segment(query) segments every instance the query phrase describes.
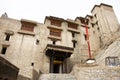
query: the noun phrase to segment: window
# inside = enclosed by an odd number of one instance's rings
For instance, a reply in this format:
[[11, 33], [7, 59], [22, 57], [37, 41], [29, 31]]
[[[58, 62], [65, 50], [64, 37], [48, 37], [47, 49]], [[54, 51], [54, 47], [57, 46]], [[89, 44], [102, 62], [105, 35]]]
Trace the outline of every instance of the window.
[[39, 45], [39, 40], [37, 38], [36, 43], [36, 45]]
[[106, 65], [111, 66], [115, 66], [119, 65], [119, 61], [118, 57], [106, 57], [105, 62]]
[[51, 25], [54, 25], [60, 27], [62, 22], [57, 20], [51, 20]]
[[83, 19], [81, 19], [81, 23], [84, 24], [85, 24], [85, 20]]
[[56, 43], [56, 41], [54, 41], [51, 43], [55, 45]]
[[21, 20], [21, 25], [22, 23], [21, 30], [33, 32], [34, 30], [34, 28], [37, 24], [34, 22], [29, 21], [25, 20]]
[[100, 30], [98, 26], [97, 30], [99, 31]]
[[94, 25], [93, 23], [91, 24], [94, 29], [94, 27], [95, 23]]
[[75, 35], [75, 34], [76, 33], [72, 32], [72, 36], [74, 39]]
[[77, 41], [73, 40], [72, 39], [73, 44], [73, 48], [77, 47], [76, 46]]
[[31, 66], [34, 66], [34, 63], [31, 63]]
[[68, 23], [68, 28], [77, 29], [78, 28], [78, 24], [72, 23]]
[[8, 41], [9, 41], [10, 37], [10, 34], [6, 34], [6, 36], [5, 40]]
[[85, 33], [84, 36], [85, 40], [87, 40], [87, 37]]
[[3, 46], [1, 52], [1, 54], [5, 54], [7, 49], [8, 48]]
[[25, 25], [27, 26], [23, 25], [21, 28], [21, 30], [23, 30], [33, 32], [34, 28], [33, 26], [29, 26]]
[[98, 25], [98, 21], [97, 20], [96, 25]]
[[87, 24], [88, 26], [89, 20], [88, 19], [82, 18], [80, 20], [82, 24]]
[[96, 13], [94, 16], [97, 18]]
[[55, 29], [50, 29], [50, 35], [60, 37], [61, 35], [61, 30]]

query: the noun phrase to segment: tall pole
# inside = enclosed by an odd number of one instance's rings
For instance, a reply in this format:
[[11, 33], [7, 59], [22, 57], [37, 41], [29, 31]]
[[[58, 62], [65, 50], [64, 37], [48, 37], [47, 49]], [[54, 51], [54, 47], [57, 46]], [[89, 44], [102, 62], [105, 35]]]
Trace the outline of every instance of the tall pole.
[[86, 22], [85, 25], [86, 35], [88, 48], [89, 58], [91, 59], [92, 58], [90, 46], [89, 38], [88, 27]]

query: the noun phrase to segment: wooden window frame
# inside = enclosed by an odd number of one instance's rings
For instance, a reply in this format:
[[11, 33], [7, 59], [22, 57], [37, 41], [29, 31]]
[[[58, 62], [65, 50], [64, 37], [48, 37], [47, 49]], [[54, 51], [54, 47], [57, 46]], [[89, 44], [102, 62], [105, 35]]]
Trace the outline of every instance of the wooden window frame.
[[72, 23], [68, 23], [68, 28], [76, 29], [77, 31], [78, 27], [78, 24]]
[[32, 26], [23, 25], [21, 28], [21, 30], [33, 32], [34, 31], [34, 27]]
[[57, 29], [50, 29], [50, 35], [53, 36], [61, 37], [61, 30]]
[[51, 20], [51, 25], [55, 25], [56, 26], [61, 27], [62, 22], [58, 20]]

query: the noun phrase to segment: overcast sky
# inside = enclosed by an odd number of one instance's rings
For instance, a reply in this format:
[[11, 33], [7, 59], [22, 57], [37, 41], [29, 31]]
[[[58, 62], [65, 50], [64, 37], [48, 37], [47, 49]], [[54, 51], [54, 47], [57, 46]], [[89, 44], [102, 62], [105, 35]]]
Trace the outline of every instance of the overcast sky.
[[77, 16], [81, 16], [84, 17], [88, 14], [92, 14], [90, 13], [92, 9], [95, 4], [99, 5], [101, 3], [105, 3], [113, 6], [113, 8], [117, 17], [120, 23], [120, 0], [0, 0], [0, 15], [1, 15], [6, 12], [10, 18], [20, 19], [18, 20], [22, 19], [20, 18], [36, 21], [42, 23], [44, 22], [45, 16], [54, 16], [66, 19], [69, 18], [74, 20]]

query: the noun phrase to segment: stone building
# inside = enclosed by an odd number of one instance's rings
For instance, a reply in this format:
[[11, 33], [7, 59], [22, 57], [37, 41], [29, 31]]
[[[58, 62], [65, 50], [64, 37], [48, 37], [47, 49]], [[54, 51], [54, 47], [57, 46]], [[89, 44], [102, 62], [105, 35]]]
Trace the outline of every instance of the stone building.
[[[120, 59], [120, 25], [117, 19], [113, 9], [112, 6], [105, 4], [101, 3], [100, 5], [95, 5], [91, 11], [92, 15], [88, 15], [85, 17], [78, 17], [74, 20], [69, 19], [65, 20], [65, 19], [52, 16], [46, 16], [44, 23], [41, 23], [34, 21], [23, 19], [19, 20], [13, 19], [8, 17], [6, 13], [1, 16], [0, 21], [0, 57], [8, 61], [11, 65], [7, 65], [10, 66], [14, 66], [16, 71], [16, 74], [14, 74], [14, 80], [16, 80], [16, 76], [17, 76], [17, 80], [119, 80], [120, 78], [119, 57]], [[4, 73], [5, 77], [8, 74], [1, 71], [0, 75], [0, 80], [11, 80], [9, 76], [5, 78], [2, 76]], [[93, 63], [87, 63], [85, 62], [89, 59], [95, 60], [95, 62]], [[5, 60], [1, 60], [0, 67], [1, 70], [1, 65], [4, 61]]]

